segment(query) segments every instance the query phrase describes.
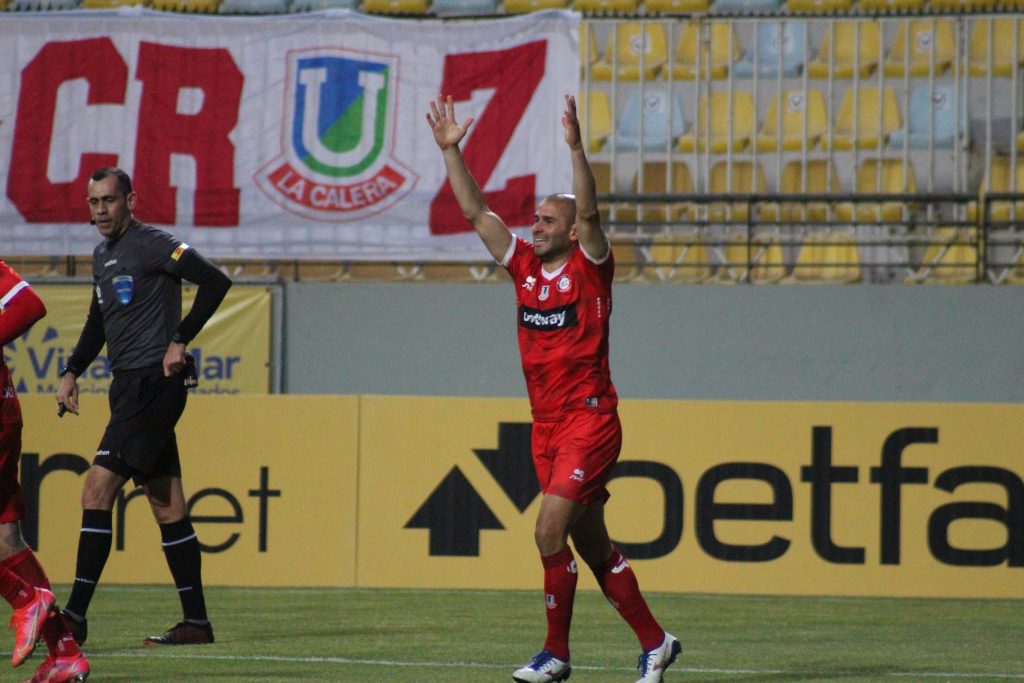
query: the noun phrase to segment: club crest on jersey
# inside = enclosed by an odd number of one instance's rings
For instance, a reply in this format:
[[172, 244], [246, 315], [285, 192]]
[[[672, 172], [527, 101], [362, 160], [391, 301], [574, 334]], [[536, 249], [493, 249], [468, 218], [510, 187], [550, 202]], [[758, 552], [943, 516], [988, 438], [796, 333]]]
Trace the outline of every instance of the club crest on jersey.
[[288, 57], [285, 111], [281, 134], [281, 154], [255, 174], [254, 179], [262, 191], [283, 208], [314, 220], [334, 222], [354, 221], [379, 212], [393, 205], [412, 189], [418, 176], [394, 157], [395, 118], [397, 109], [397, 76], [399, 64], [396, 56], [365, 53], [337, 48], [321, 48], [290, 53]]
[[132, 276], [126, 275], [117, 276], [112, 279], [112, 284], [118, 301], [123, 305], [128, 305], [132, 300], [134, 293], [134, 284]]
[[571, 286], [571, 282], [570, 278], [566, 275], [562, 275], [558, 280], [556, 285], [559, 292], [563, 293], [569, 290]]

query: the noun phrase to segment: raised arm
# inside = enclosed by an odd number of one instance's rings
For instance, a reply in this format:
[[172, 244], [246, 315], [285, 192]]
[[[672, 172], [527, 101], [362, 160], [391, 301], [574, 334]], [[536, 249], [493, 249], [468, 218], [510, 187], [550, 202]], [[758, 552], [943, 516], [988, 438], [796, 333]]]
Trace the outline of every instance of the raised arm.
[[488, 207], [482, 191], [466, 166], [458, 145], [465, 135], [474, 118], [468, 117], [460, 127], [456, 121], [452, 97], [430, 102], [430, 111], [425, 115], [432, 130], [435, 140], [442, 152], [449, 181], [463, 214], [473, 225], [491, 255], [499, 261], [505, 256], [512, 240], [512, 236], [503, 220]]
[[562, 120], [566, 142], [570, 150], [573, 173], [573, 192], [576, 204], [576, 216], [575, 221], [578, 241], [588, 255], [599, 260], [606, 256], [610, 247], [606, 236], [601, 226], [596, 194], [596, 182], [585, 153], [576, 110], [576, 102], [573, 96], [565, 95], [566, 108]]

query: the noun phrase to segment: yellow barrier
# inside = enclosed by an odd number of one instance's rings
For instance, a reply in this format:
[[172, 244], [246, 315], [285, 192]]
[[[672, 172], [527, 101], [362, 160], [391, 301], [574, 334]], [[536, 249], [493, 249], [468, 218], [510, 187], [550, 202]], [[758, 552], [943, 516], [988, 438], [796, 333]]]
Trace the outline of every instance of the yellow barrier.
[[[1024, 598], [1024, 406], [964, 404], [764, 403], [624, 400], [624, 447], [607, 514], [612, 537], [623, 547], [647, 590], [737, 593]], [[529, 408], [523, 399], [407, 397], [200, 397], [193, 398], [181, 428], [186, 490], [193, 496], [201, 542], [219, 549], [203, 560], [211, 584], [509, 588], [538, 588], [541, 568], [531, 539], [539, 498], [529, 452]], [[97, 443], [106, 415], [105, 405], [87, 404], [88, 417], [56, 419], [51, 396], [25, 398], [27, 428], [23, 480], [54, 464], [73, 464], [60, 453], [85, 454]], [[44, 562], [58, 582], [70, 579], [79, 520], [77, 475], [58, 469], [43, 477], [39, 538]], [[104, 580], [116, 582], [166, 581], [156, 530], [143, 501], [131, 499], [125, 519], [123, 561], [113, 557]], [[583, 570], [581, 587], [596, 587]]]
[[[177, 430], [185, 491], [197, 533], [205, 549], [203, 568], [205, 581], [211, 585], [310, 586], [353, 586], [355, 579], [357, 397], [330, 396], [192, 396]], [[73, 581], [81, 513], [79, 505], [82, 479], [72, 468], [84, 472], [92, 458], [109, 415], [105, 396], [84, 396], [81, 415], [56, 418], [53, 396], [22, 396], [26, 419], [21, 475], [29, 506], [38, 490], [38, 547], [41, 560], [55, 582]], [[143, 494], [127, 486], [115, 511], [114, 548], [102, 581], [116, 583], [162, 583], [170, 580], [161, 548], [159, 533]], [[31, 532], [34, 516], [25, 523]]]
[[[233, 286], [218, 310], [189, 347], [196, 359], [200, 393], [267, 393], [269, 389], [271, 292], [267, 287]], [[39, 285], [35, 287], [48, 309], [47, 317], [33, 327], [26, 337], [3, 348], [16, 377], [19, 393], [55, 393], [59, 382], [58, 372], [72, 352], [86, 318], [91, 294], [90, 286]], [[78, 381], [82, 392], [107, 393], [111, 376], [104, 350]], [[189, 311], [196, 289], [187, 285], [183, 291], [183, 314]]]

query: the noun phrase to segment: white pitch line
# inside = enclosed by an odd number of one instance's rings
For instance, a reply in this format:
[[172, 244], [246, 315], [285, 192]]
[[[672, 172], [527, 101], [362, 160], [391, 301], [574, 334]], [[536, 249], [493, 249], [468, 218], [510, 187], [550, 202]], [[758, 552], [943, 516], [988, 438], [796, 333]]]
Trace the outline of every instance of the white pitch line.
[[[266, 661], [292, 663], [320, 663], [379, 666], [447, 668], [502, 669], [514, 668], [515, 664], [506, 664], [471, 662], [449, 662], [365, 659], [324, 656], [244, 655], [186, 654], [162, 653], [156, 652], [116, 651], [97, 655], [97, 659], [108, 658], [154, 658], [196, 660], [241, 661]], [[695, 674], [715, 674], [729, 676], [801, 675], [806, 676], [856, 677], [864, 672], [831, 670], [818, 672], [802, 669], [787, 670], [781, 669], [735, 669], [673, 666], [671, 671]], [[991, 679], [1024, 680], [1024, 674], [985, 672], [975, 672], [902, 671], [898, 672], [878, 672], [877, 677], [907, 678], [972, 679]], [[620, 667], [573, 665], [573, 669], [596, 671], [631, 671], [632, 669]]]

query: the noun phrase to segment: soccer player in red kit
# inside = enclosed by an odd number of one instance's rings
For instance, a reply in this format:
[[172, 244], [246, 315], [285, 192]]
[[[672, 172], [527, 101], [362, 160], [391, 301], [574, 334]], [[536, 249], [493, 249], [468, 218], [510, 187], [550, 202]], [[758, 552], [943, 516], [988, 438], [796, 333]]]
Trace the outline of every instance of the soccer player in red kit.
[[[56, 608], [47, 575], [23, 537], [20, 524], [25, 508], [18, 476], [22, 442], [22, 413], [9, 368], [0, 354], [0, 594], [14, 609], [11, 625], [16, 637], [11, 664], [18, 666], [32, 653], [38, 639], [44, 639], [50, 652], [29, 683], [83, 681], [89, 676], [90, 668]], [[0, 347], [14, 341], [47, 313], [44, 304], [28, 284], [4, 262], [0, 259]]]
[[568, 538], [594, 574], [606, 597], [636, 633], [643, 651], [639, 659], [640, 683], [662, 682], [664, 671], [682, 651], [678, 640], [663, 630], [650, 612], [628, 562], [610, 540], [604, 518], [608, 482], [620, 452], [622, 431], [617, 413], [617, 395], [610, 378], [608, 355], [609, 320], [614, 262], [608, 240], [600, 224], [594, 177], [584, 152], [574, 98], [568, 95], [561, 121], [573, 168], [573, 195], [559, 194], [546, 197], [536, 209], [531, 243], [512, 235], [503, 220], [489, 209], [481, 189], [466, 166], [458, 146], [473, 119], [457, 124], [451, 97], [431, 103], [427, 119], [443, 155], [448, 178], [464, 216], [471, 222], [488, 250], [511, 274], [517, 292], [519, 345], [533, 417], [532, 440], [533, 459], [543, 495], [535, 529], [535, 539], [543, 567], [548, 630], [543, 649], [512, 676], [519, 683], [547, 683], [567, 680], [571, 674], [569, 634], [578, 569]]

